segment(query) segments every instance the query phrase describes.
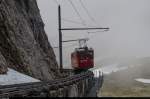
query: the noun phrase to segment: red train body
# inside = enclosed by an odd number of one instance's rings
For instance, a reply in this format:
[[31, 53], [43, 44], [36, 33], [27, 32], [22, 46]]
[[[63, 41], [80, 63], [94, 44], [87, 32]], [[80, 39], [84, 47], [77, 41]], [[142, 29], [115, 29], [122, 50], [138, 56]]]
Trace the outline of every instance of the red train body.
[[87, 47], [83, 48], [77, 48], [71, 55], [71, 61], [72, 67], [76, 70], [83, 69], [87, 69], [95, 67], [94, 66], [94, 51], [91, 47], [90, 49]]

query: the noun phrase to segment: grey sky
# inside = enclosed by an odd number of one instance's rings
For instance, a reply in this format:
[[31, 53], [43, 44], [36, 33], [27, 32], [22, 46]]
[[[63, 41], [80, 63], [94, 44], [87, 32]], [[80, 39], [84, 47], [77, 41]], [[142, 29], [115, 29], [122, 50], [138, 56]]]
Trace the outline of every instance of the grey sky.
[[[84, 4], [88, 9], [91, 14], [95, 19], [96, 23], [90, 20], [90, 19], [85, 12], [80, 3], [79, 0], [72, 0], [84, 20], [88, 26], [109, 27], [110, 27], [110, 31], [108, 32], [101, 32], [94, 34], [87, 34], [86, 31], [72, 32], [73, 31], [63, 33], [63, 39], [65, 40], [69, 39], [73, 39], [85, 37], [89, 37], [90, 38], [89, 45], [95, 49], [95, 52], [96, 62], [100, 59], [102, 59], [108, 57], [141, 57], [150, 56], [150, 43], [149, 45], [150, 39], [150, 8], [149, 3], [150, 5], [150, 0], [82, 0]], [[45, 23], [45, 28], [50, 41], [52, 46], [58, 46], [58, 33], [57, 28], [58, 30], [57, 4], [53, 1], [55, 0], [38, 0], [39, 7], [42, 15], [42, 17]], [[81, 22], [79, 18], [72, 7], [68, 1], [69, 0], [56, 0], [61, 4], [62, 10], [62, 17], [66, 19], [73, 20], [79, 22]], [[70, 53], [76, 46], [72, 47], [68, 47], [64, 48], [64, 56], [68, 58], [69, 60], [70, 54]], [[63, 20], [63, 27], [84, 27], [83, 25], [65, 22]], [[72, 42], [71, 44], [63, 45], [65, 46], [72, 45]], [[77, 43], [73, 43], [77, 45], [79, 44]], [[95, 24], [97, 23], [98, 25]]]

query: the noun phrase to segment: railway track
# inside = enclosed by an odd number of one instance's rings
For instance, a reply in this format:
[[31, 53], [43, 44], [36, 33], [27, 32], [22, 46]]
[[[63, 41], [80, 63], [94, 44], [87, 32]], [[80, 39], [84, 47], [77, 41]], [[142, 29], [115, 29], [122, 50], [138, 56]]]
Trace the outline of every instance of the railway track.
[[22, 84], [10, 85], [0, 86], [0, 97], [7, 97], [22, 96], [36, 96], [40, 94], [42, 92], [49, 92], [51, 90], [56, 90], [60, 88], [65, 88], [63, 87], [68, 86], [78, 83], [80, 81], [87, 79], [92, 79], [94, 75], [93, 74], [91, 71], [85, 71], [87, 72], [82, 72], [79, 74], [74, 74], [76, 75], [69, 76], [65, 78], [57, 79], [53, 81], [46, 82], [42, 82], [26, 83]]

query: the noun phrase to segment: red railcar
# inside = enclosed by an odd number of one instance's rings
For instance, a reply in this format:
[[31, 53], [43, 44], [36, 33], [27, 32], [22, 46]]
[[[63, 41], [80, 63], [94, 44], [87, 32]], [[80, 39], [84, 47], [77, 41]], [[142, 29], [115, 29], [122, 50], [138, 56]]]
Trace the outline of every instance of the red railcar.
[[86, 47], [82, 48], [76, 48], [75, 50], [71, 55], [71, 62], [72, 66], [75, 70], [86, 69], [93, 68], [94, 66], [94, 50], [91, 48]]

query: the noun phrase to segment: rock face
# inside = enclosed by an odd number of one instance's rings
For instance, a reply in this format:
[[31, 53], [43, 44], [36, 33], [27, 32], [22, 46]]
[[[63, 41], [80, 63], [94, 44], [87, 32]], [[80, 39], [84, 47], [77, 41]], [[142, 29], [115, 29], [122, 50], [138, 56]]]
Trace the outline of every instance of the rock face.
[[5, 59], [1, 53], [0, 54], [0, 74], [4, 74], [7, 73], [8, 69], [7, 67], [7, 63]]
[[53, 50], [49, 42], [46, 34], [44, 30], [44, 25], [40, 15], [36, 0], [0, 0], [0, 68], [2, 72], [3, 73], [7, 71], [7, 67], [9, 67], [26, 74], [34, 77], [38, 79], [46, 81], [51, 80], [59, 73], [57, 64]]

